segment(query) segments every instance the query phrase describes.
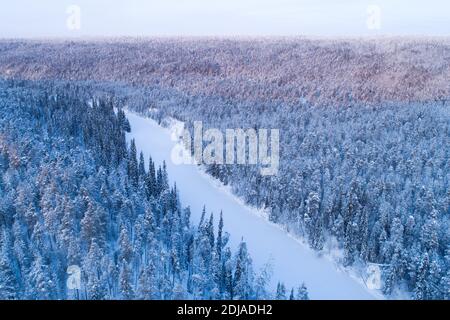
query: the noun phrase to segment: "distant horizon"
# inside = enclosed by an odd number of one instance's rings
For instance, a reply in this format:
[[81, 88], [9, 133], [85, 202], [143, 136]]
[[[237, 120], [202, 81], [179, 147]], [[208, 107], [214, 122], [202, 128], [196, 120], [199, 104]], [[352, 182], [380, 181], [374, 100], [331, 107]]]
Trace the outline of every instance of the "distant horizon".
[[42, 0], [38, 2], [31, 0], [18, 0], [3, 5], [0, 14], [0, 38], [5, 39], [23, 38], [27, 39], [48, 38], [153, 37], [318, 37], [336, 38], [345, 37], [402, 36], [429, 37], [427, 36], [450, 37], [450, 2], [443, 0], [430, 0], [426, 2], [419, 0], [256, 0], [130, 0], [125, 3], [117, 0]]

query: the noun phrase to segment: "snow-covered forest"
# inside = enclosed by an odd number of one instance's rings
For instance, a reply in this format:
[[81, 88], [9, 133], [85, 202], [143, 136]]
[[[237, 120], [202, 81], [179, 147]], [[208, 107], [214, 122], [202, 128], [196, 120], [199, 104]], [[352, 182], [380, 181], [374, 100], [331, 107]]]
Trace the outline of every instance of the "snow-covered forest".
[[311, 39], [298, 37], [278, 38], [182, 38], [130, 38], [87, 40], [0, 40], [0, 74], [6, 77], [33, 79], [93, 80], [107, 82], [118, 82], [148, 87], [170, 88], [189, 95], [218, 97], [224, 99], [224, 104], [237, 104], [243, 101], [296, 105], [306, 99], [310, 104], [335, 106], [357, 102], [367, 104], [391, 101], [401, 102], [442, 100], [450, 97], [449, 73], [450, 40], [446, 38], [408, 37], [367, 39]]
[[[269, 209], [271, 220], [284, 225], [290, 232], [307, 238], [311, 247], [317, 250], [328, 249], [331, 237], [337, 239], [344, 252], [342, 263], [348, 265], [370, 262], [380, 264], [384, 272], [384, 292], [389, 295], [396, 286], [402, 287], [419, 299], [449, 298], [450, 254], [450, 193], [449, 189], [450, 171], [450, 106], [439, 104], [399, 104], [374, 107], [357, 106], [336, 108], [299, 106], [294, 113], [287, 108], [279, 107], [265, 110], [267, 118], [259, 113], [257, 105], [246, 105], [238, 115], [224, 115], [219, 107], [212, 113], [200, 103], [191, 109], [185, 105], [173, 108], [173, 114], [182, 115], [183, 119], [200, 119], [214, 127], [225, 129], [237, 124], [242, 127], [271, 127], [282, 128], [280, 174], [273, 177], [261, 176], [257, 167], [226, 165], [211, 165], [206, 171], [232, 187], [233, 192], [253, 206]], [[290, 114], [292, 126], [284, 124], [286, 114]]]
[[[232, 252], [227, 244], [230, 235], [223, 231], [225, 220], [215, 221], [203, 211], [200, 223], [194, 226], [190, 223], [190, 207], [183, 207], [179, 200], [179, 189], [169, 185], [165, 166], [156, 168], [151, 159], [144, 160], [137, 152], [133, 141], [127, 146], [124, 134], [131, 128], [118, 102], [113, 99], [93, 99], [87, 91], [74, 85], [53, 86], [49, 83], [34, 83], [19, 81], [1, 81], [0, 89], [0, 299], [258, 299], [308, 299], [307, 288], [301, 284], [296, 288], [286, 288], [282, 282], [275, 288], [269, 287], [271, 274], [269, 265], [261, 270], [253, 270], [252, 261], [245, 242], [241, 242], [236, 252]], [[71, 290], [66, 286], [68, 266], [80, 266], [82, 273], [81, 287]]]
[[146, 112], [150, 116], [160, 119], [167, 115], [186, 121], [188, 128], [192, 128], [192, 121], [202, 121], [212, 128], [281, 128], [280, 170], [278, 176], [261, 176], [258, 166], [214, 165], [207, 167], [207, 172], [227, 185], [250, 205], [269, 210], [271, 220], [286, 226], [288, 231], [307, 239], [312, 248], [319, 250], [335, 249], [332, 240], [336, 239], [344, 254], [342, 265], [360, 265], [368, 262], [379, 264], [383, 271], [383, 292], [387, 295], [400, 288], [418, 299], [449, 299], [450, 260], [450, 161], [450, 105], [442, 102], [388, 103], [376, 106], [355, 105], [334, 107], [313, 107], [305, 103], [294, 107], [283, 105], [259, 104], [248, 102], [225, 106], [223, 100], [206, 97], [187, 99], [171, 94], [163, 97], [159, 91], [141, 95], [150, 98], [146, 103], [135, 101], [140, 94], [129, 100], [134, 106], [144, 106], [156, 101], [159, 112]]
[[358, 274], [349, 268], [343, 267], [327, 257], [310, 248], [303, 239], [299, 239], [285, 232], [282, 226], [268, 220], [266, 211], [243, 204], [244, 201], [231, 192], [230, 188], [206, 173], [200, 167], [165, 160], [172, 159], [173, 150], [177, 142], [173, 137], [176, 122], [169, 119], [162, 120], [169, 125], [163, 127], [152, 119], [128, 110], [126, 114], [132, 131], [126, 135], [127, 142], [134, 140], [137, 148], [143, 152], [146, 159], [150, 154], [154, 163], [161, 164], [165, 163], [170, 183], [176, 181], [177, 187], [181, 189], [180, 202], [191, 207], [191, 220], [196, 225], [201, 219], [201, 213], [204, 206], [214, 214], [214, 221], [218, 221], [221, 214], [226, 223], [223, 230], [230, 233], [228, 244], [232, 248], [238, 248], [240, 243], [244, 238], [252, 258], [254, 269], [258, 270], [265, 267], [269, 260], [273, 274], [271, 286], [276, 287], [279, 280], [289, 287], [295, 287], [299, 283], [305, 282], [310, 299], [355, 299], [362, 300], [382, 298], [382, 294], [374, 287], [368, 288], [367, 283], [370, 273], [363, 270]]
[[[388, 297], [397, 290], [405, 292], [415, 299], [450, 299], [450, 86], [450, 45], [448, 40], [427, 40], [388, 39], [375, 41], [287, 40], [175, 40], [74, 42], [0, 41], [0, 74], [6, 78], [38, 80], [45, 79], [75, 81], [90, 89], [82, 92], [100, 92], [119, 104], [160, 121], [167, 116], [185, 122], [189, 129], [194, 121], [202, 121], [207, 128], [278, 128], [281, 134], [280, 167], [278, 176], [261, 176], [257, 166], [217, 165], [207, 167], [207, 172], [227, 185], [248, 204], [269, 211], [271, 220], [285, 227], [287, 231], [306, 239], [311, 247], [320, 252], [337, 248], [343, 252], [341, 263], [346, 266], [358, 266], [373, 262], [382, 268], [383, 292]], [[138, 271], [152, 250], [124, 261], [123, 239], [143, 250], [136, 242], [148, 207], [160, 217], [167, 210], [182, 230], [185, 211], [178, 203], [175, 188], [166, 186], [141, 204], [142, 181], [129, 165], [133, 149], [125, 146], [123, 132], [126, 121], [113, 118], [111, 104], [110, 111], [97, 120], [77, 112], [72, 126], [60, 127], [44, 120], [28, 125], [20, 118], [5, 114], [1, 119], [20, 120], [20, 124], [3, 132], [35, 128], [50, 133], [34, 137], [42, 146], [55, 148], [50, 158], [62, 147], [61, 158], [67, 157], [67, 145], [72, 143], [82, 149], [71, 159], [43, 160], [47, 152], [29, 153], [38, 142], [25, 144], [26, 134], [22, 133], [12, 138], [2, 133], [2, 140], [22, 146], [15, 159], [19, 163], [33, 159], [53, 168], [32, 170], [24, 175], [3, 164], [2, 193], [9, 189], [13, 194], [2, 197], [2, 206], [10, 226], [3, 237], [3, 248], [16, 248], [14, 232], [18, 229], [28, 235], [28, 241], [33, 234], [25, 213], [20, 227], [13, 223], [21, 210], [13, 199], [33, 199], [22, 202], [41, 205], [48, 188], [60, 185], [42, 172], [61, 172], [59, 179], [72, 179], [79, 182], [72, 189], [76, 209], [79, 233], [87, 258], [91, 250], [86, 243], [93, 243], [103, 250], [106, 263], [112, 259], [119, 261], [116, 280], [109, 279], [106, 292], [112, 297], [120, 297], [124, 273], [129, 276], [133, 294], [138, 295], [142, 272]], [[170, 263], [153, 267], [165, 269], [159, 283], [177, 283], [180, 291], [196, 294], [198, 288], [210, 288], [200, 294], [216, 294], [215, 284], [197, 284], [191, 268], [203, 268], [217, 260], [215, 254], [207, 259], [194, 249], [204, 234], [212, 234], [206, 221], [196, 229], [190, 226], [176, 236], [189, 236], [193, 244], [192, 262], [178, 251], [179, 271]], [[111, 212], [111, 206], [118, 205], [118, 220], [105, 222], [106, 238], [88, 242], [83, 232], [83, 214], [90, 207], [82, 191], [95, 200], [96, 207]], [[162, 252], [171, 260], [173, 237], [164, 225], [164, 219], [155, 218], [153, 235], [157, 256]], [[70, 258], [69, 249], [63, 246], [71, 242], [51, 238], [51, 233], [62, 237], [61, 224], [52, 227], [42, 245], [60, 247], [62, 260]], [[17, 273], [12, 279], [22, 281], [18, 259], [9, 259], [4, 274]], [[79, 119], [86, 118], [90, 140], [84, 141], [80, 134]], [[52, 215], [45, 217], [43, 208], [43, 216], [32, 228], [42, 230]], [[239, 254], [229, 254], [229, 268], [236, 268]], [[48, 207], [53, 208], [57, 201], [51, 198], [60, 193], [50, 190]], [[36, 178], [36, 183], [23, 183], [25, 191], [21, 191], [19, 181]], [[28, 257], [30, 277], [37, 258]], [[258, 281], [249, 281], [249, 290], [255, 294]], [[49, 115], [34, 111], [33, 116], [49, 120]], [[98, 120], [107, 130], [88, 124]], [[101, 192], [103, 183], [108, 190], [104, 200]], [[40, 267], [45, 268], [45, 257], [40, 257]], [[75, 169], [96, 171], [83, 174]], [[30, 185], [44, 190], [29, 191]], [[211, 240], [211, 248], [219, 242]]]

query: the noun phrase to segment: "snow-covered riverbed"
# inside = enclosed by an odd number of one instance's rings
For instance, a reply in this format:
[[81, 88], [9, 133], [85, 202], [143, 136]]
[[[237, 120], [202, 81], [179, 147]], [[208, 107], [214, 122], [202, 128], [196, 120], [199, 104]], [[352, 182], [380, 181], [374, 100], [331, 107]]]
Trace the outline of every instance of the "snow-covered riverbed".
[[272, 257], [274, 269], [273, 281], [283, 281], [288, 289], [299, 286], [303, 281], [307, 285], [311, 299], [372, 299], [379, 297], [378, 293], [367, 289], [364, 285], [336, 267], [330, 260], [320, 257], [306, 246], [289, 235], [279, 227], [269, 222], [255, 210], [244, 205], [240, 201], [193, 165], [176, 165], [170, 161], [172, 150], [176, 143], [171, 138], [170, 130], [160, 127], [155, 121], [127, 111], [127, 116], [131, 125], [132, 132], [126, 136], [128, 140], [134, 137], [138, 151], [143, 151], [146, 159], [151, 155], [156, 164], [161, 164], [165, 159], [172, 184], [175, 180], [180, 191], [180, 195], [183, 206], [191, 206], [193, 223], [198, 222], [204, 204], [208, 212], [214, 212], [216, 224], [218, 220], [218, 214], [223, 210], [225, 228], [231, 235], [231, 246], [236, 247], [242, 236], [247, 243], [253, 259], [256, 272]]

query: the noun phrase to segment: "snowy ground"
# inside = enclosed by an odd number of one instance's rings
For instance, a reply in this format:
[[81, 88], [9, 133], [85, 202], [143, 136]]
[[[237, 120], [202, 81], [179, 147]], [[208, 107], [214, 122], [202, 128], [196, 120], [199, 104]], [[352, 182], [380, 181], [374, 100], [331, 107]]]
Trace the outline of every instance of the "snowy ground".
[[214, 212], [216, 224], [221, 210], [224, 216], [225, 228], [231, 235], [231, 246], [236, 247], [242, 236], [247, 243], [254, 262], [256, 272], [272, 257], [274, 270], [273, 281], [283, 281], [289, 290], [305, 282], [308, 288], [311, 299], [375, 299], [380, 297], [379, 292], [370, 290], [362, 283], [344, 271], [338, 269], [331, 260], [321, 257], [277, 226], [267, 221], [260, 212], [246, 206], [228, 191], [220, 186], [216, 182], [193, 165], [176, 165], [171, 160], [171, 152], [176, 143], [171, 136], [170, 130], [162, 127], [152, 120], [127, 111], [127, 116], [131, 124], [132, 132], [127, 135], [127, 139], [135, 138], [138, 151], [143, 151], [146, 159], [151, 155], [156, 164], [161, 164], [164, 159], [166, 161], [171, 182], [175, 181], [180, 190], [181, 199], [183, 206], [190, 206], [192, 211], [192, 218], [194, 223], [198, 221], [204, 204], [208, 212]]

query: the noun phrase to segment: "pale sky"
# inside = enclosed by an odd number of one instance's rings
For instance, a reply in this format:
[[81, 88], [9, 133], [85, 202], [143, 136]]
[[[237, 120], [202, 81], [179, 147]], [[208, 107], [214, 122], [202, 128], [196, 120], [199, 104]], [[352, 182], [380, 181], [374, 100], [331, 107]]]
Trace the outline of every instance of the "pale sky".
[[245, 36], [286, 35], [336, 36], [397, 35], [450, 35], [450, 0], [158, 0], [0, 0], [0, 38], [115, 36], [220, 36], [241, 35]]

